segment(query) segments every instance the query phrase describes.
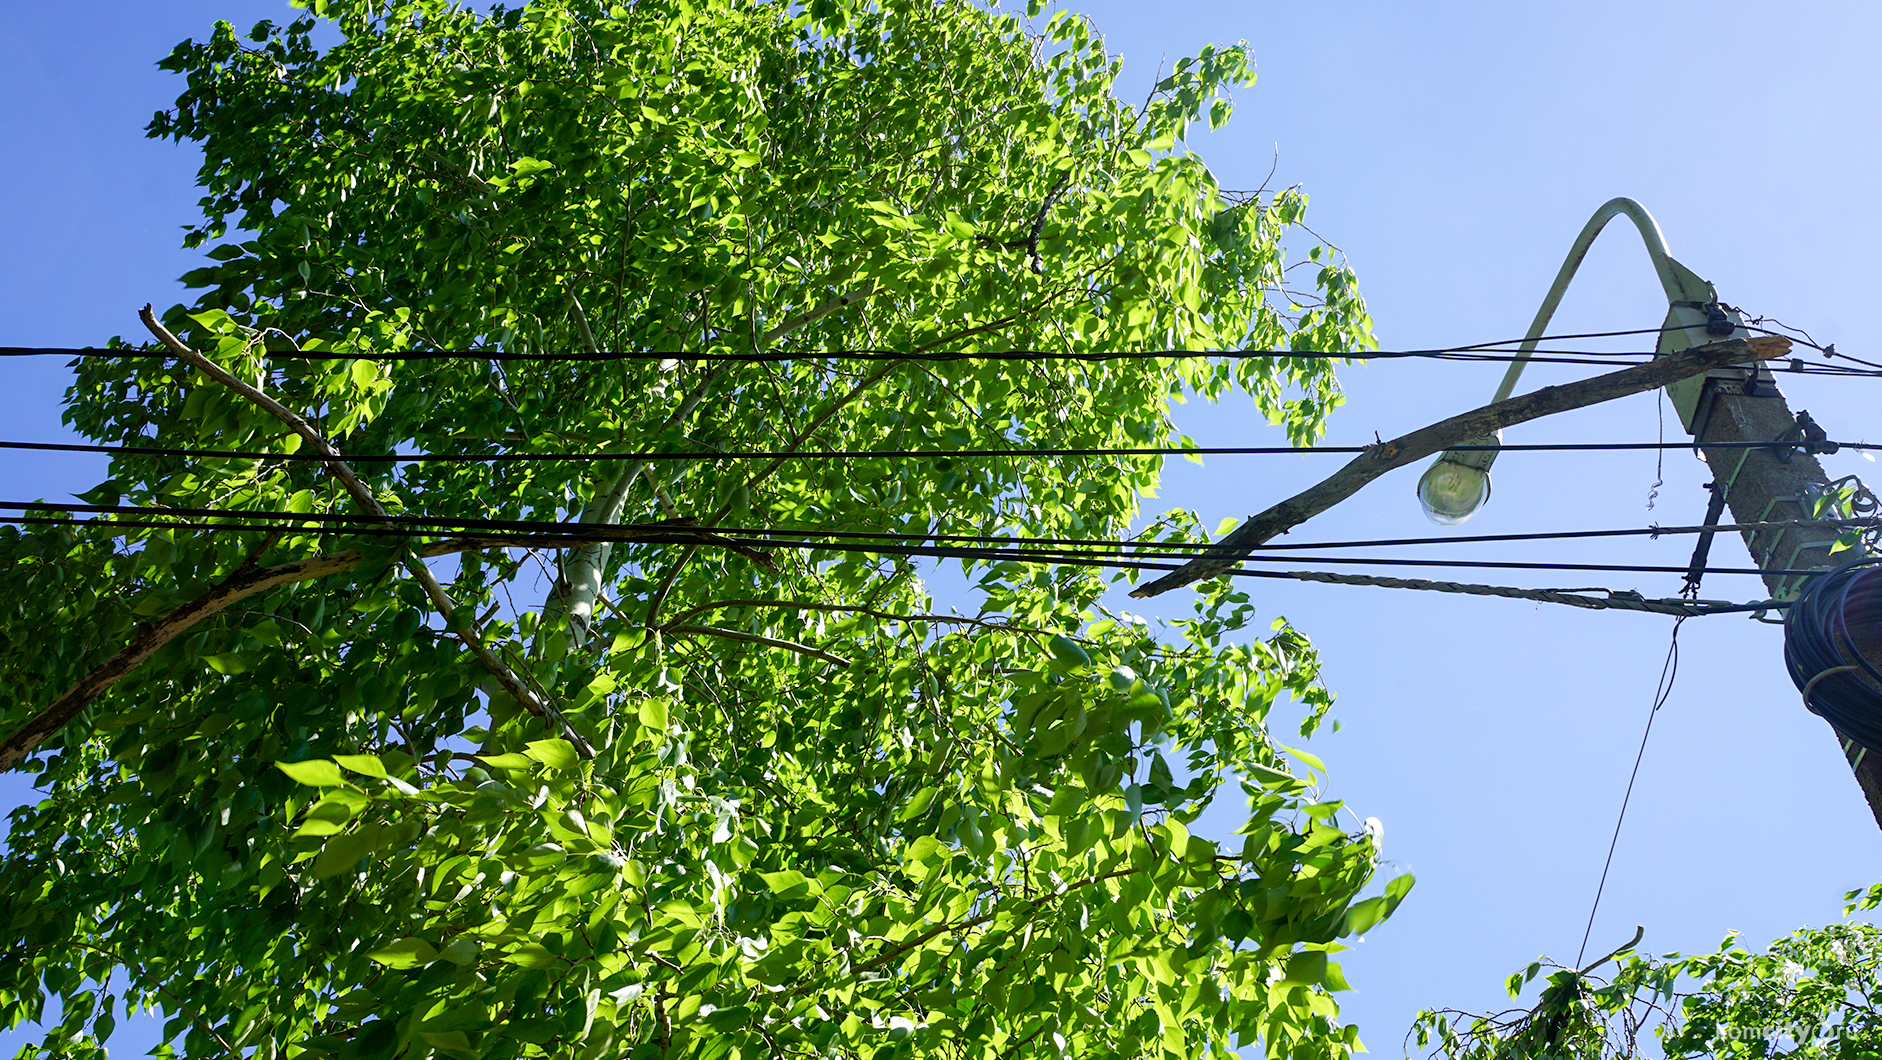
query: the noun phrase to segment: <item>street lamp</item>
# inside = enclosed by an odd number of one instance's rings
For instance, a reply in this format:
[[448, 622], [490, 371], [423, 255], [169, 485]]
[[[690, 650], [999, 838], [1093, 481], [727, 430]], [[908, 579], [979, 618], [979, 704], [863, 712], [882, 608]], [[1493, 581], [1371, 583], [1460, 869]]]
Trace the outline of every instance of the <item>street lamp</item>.
[[[1616, 197], [1596, 211], [1576, 239], [1495, 394], [1492, 403], [1507, 400], [1592, 243], [1611, 219], [1624, 214], [1638, 229], [1670, 305], [1656, 352], [1665, 354], [1733, 335], [1742, 323], [1737, 313], [1719, 306], [1715, 288], [1671, 257], [1657, 222], [1643, 206], [1629, 197]], [[1420, 479], [1416, 492], [1427, 517], [1439, 525], [1455, 526], [1469, 519], [1491, 494], [1489, 472], [1502, 441], [1501, 433], [1473, 438], [1463, 444], [1469, 448], [1448, 450], [1437, 458]], [[1694, 430], [1694, 413], [1706, 381], [1698, 377], [1666, 388], [1689, 431]]]

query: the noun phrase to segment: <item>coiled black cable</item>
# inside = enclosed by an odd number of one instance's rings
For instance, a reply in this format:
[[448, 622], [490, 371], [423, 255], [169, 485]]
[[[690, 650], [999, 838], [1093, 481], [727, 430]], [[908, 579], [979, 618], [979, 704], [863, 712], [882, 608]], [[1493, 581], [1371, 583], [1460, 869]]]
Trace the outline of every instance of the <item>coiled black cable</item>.
[[1785, 623], [1785, 659], [1790, 675], [1804, 697], [1806, 708], [1827, 720], [1840, 734], [1873, 752], [1882, 753], [1882, 556], [1852, 561], [1812, 580], [1796, 603], [1788, 610]]

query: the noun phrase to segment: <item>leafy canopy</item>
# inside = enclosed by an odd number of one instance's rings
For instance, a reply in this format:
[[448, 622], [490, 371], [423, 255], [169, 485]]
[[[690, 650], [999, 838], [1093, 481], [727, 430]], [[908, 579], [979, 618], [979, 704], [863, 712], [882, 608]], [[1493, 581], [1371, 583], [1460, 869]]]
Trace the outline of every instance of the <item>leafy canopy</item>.
[[[1279, 696], [1326, 711], [1312, 645], [1283, 622], [1254, 637], [1247, 597], [1216, 583], [1168, 630], [1100, 608], [1107, 581], [1091, 567], [964, 563], [979, 614], [939, 613], [908, 557], [666, 544], [533, 548], [339, 534], [308, 523], [278, 532], [44, 527], [0, 532], [0, 719], [11, 733], [138, 636], [171, 635], [25, 759], [46, 797], [15, 814], [6, 852], [0, 1009], [10, 1025], [63, 1001], [44, 1053], [84, 1057], [111, 1035], [109, 976], [134, 1004], [160, 1003], [190, 1057], [990, 1057], [1219, 1055], [1258, 1038], [1272, 1055], [1346, 1056], [1357, 1037], [1337, 1021], [1338, 940], [1376, 924], [1406, 893], [1409, 876], [1364, 899], [1377, 849], [1337, 826], [1305, 752], [1290, 766], [1264, 724]], [[1239, 390], [1298, 441], [1313, 438], [1338, 397], [1327, 357], [1219, 362], [843, 359], [835, 351], [1367, 349], [1369, 324], [1347, 269], [1320, 264], [1316, 300], [1277, 295], [1303, 195], [1226, 193], [1180, 141], [1193, 122], [1227, 120], [1229, 88], [1253, 78], [1245, 46], [1204, 48], [1133, 108], [1111, 95], [1118, 63], [1076, 16], [1028, 24], [966, 2], [545, 1], [483, 14], [437, 0], [314, 0], [308, 17], [184, 43], [163, 63], [189, 84], [149, 131], [203, 149], [200, 301], [163, 314], [171, 329], [351, 453], [729, 453], [807, 448], [1120, 447], [1170, 439], [1169, 401]], [[1158, 473], [1146, 458], [933, 459], [352, 464], [379, 503], [396, 514], [621, 522], [680, 517], [722, 527], [1107, 537], [1125, 534]], [[80, 361], [67, 421], [100, 442], [291, 453], [304, 444], [275, 417], [177, 360], [155, 356]], [[359, 509], [313, 461], [121, 456], [93, 500], [317, 514]], [[1239, 848], [1192, 836], [1187, 827], [1233, 775], [1251, 805]], [[525, 354], [671, 353], [641, 360], [344, 359], [469, 346]], [[548, 725], [495, 680], [502, 666], [568, 722]], [[426, 556], [447, 585], [450, 619], [413, 576]], [[1180, 513], [1153, 533], [1199, 538]], [[701, 357], [788, 353], [767, 363]]]
[[[1785, 1057], [1797, 1060], [1857, 1060], [1882, 1054], [1882, 928], [1848, 918], [1844, 923], [1797, 930], [1758, 954], [1744, 947], [1734, 932], [1712, 953], [1655, 957], [1631, 952], [1633, 944], [1585, 969], [1569, 969], [1541, 959], [1508, 978], [1507, 989], [1513, 999], [1545, 969], [1554, 968], [1535, 1008], [1495, 1014], [1471, 1014], [1450, 1010], [1422, 1011], [1409, 1037], [1445, 1060], [1536, 1060], [1641, 1056], [1641, 1040], [1649, 1030], [1668, 1060], [1692, 1057], [1744, 1058]], [[1846, 895], [1845, 915], [1882, 906], [1882, 884]], [[1617, 966], [1609, 978], [1595, 973], [1612, 960]]]

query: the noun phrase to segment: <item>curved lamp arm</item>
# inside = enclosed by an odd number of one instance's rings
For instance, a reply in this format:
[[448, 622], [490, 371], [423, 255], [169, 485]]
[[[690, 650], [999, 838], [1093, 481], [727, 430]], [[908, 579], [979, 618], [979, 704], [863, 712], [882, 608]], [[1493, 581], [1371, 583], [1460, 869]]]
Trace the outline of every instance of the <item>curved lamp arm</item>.
[[[1670, 305], [1716, 302], [1715, 288], [1671, 257], [1659, 225], [1643, 205], [1630, 197], [1617, 197], [1602, 205], [1582, 228], [1557, 274], [1495, 394], [1493, 402], [1508, 399], [1544, 331], [1597, 236], [1615, 216], [1627, 216], [1639, 232]], [[1498, 454], [1494, 447], [1442, 453], [1419, 481], [1418, 493], [1428, 516], [1443, 525], [1455, 525], [1469, 518], [1489, 496], [1489, 470]], [[1705, 315], [1695, 309], [1682, 314], [1676, 308], [1669, 320], [1690, 315], [1695, 318], [1680, 323], [1697, 324]], [[1500, 436], [1470, 439], [1469, 445], [1493, 447], [1500, 444]]]
[[1657, 222], [1641, 203], [1629, 197], [1615, 197], [1597, 210], [1578, 235], [1527, 332], [1517, 354], [1499, 386], [1493, 401], [1502, 401], [1510, 395], [1540, 337], [1544, 333], [1569, 285], [1596, 238], [1614, 216], [1625, 215], [1637, 228], [1669, 302], [1715, 300], [1715, 292], [1710, 284], [1694, 275], [1670, 256], [1663, 234]]

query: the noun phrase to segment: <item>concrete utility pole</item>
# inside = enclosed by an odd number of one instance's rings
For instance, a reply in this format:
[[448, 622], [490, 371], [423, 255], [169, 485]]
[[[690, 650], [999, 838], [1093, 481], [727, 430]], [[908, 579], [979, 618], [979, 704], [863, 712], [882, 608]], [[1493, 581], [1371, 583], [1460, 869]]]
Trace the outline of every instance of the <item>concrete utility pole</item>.
[[[1849, 518], [1860, 513], [1840, 508], [1834, 494], [1852, 479], [1832, 483], [1813, 454], [1835, 451], [1806, 413], [1793, 414], [1763, 361], [1787, 355], [1788, 341], [1771, 336], [1753, 337], [1736, 310], [1721, 303], [1714, 287], [1670, 256], [1658, 224], [1639, 202], [1622, 196], [1597, 209], [1573, 244], [1490, 405], [1373, 447], [1334, 476], [1246, 520], [1206, 553], [1133, 590], [1132, 597], [1149, 597], [1226, 572], [1266, 541], [1338, 503], [1384, 472], [1448, 446], [1468, 447], [1444, 450], [1419, 481], [1418, 495], [1432, 521], [1454, 526], [1468, 519], [1489, 497], [1489, 471], [1497, 457], [1503, 426], [1662, 385], [1715, 476], [1704, 526], [1719, 525], [1727, 507], [1735, 524]], [[1653, 363], [1512, 399], [1510, 395], [1592, 243], [1610, 220], [1624, 215], [1638, 230], [1670, 305]], [[1830, 552], [1839, 530], [1820, 526], [1741, 532], [1773, 601], [1795, 601], [1809, 575], [1782, 575], [1776, 571], [1835, 567], [1862, 554]], [[1832, 728], [1878, 823], [1882, 827], [1882, 747], [1866, 749]], [[1687, 578], [1687, 594], [1696, 597], [1713, 534], [1700, 534]], [[1644, 387], [1636, 376], [1644, 370], [1659, 374]]]
[[[1706, 524], [1718, 523], [1722, 507], [1729, 510], [1734, 523], [1830, 518], [1837, 513], [1817, 510], [1820, 501], [1834, 491], [1829, 478], [1814, 455], [1787, 444], [1766, 449], [1712, 447], [1707, 443], [1740, 443], [1785, 440], [1809, 449], [1807, 435], [1823, 438], [1805, 414], [1794, 414], [1768, 370], [1749, 367], [1720, 371], [1666, 388], [1689, 434], [1693, 436], [1714, 476]], [[1832, 558], [1830, 548], [1839, 533], [1835, 528], [1807, 527], [1741, 533], [1756, 565], [1763, 570], [1800, 569], [1832, 565], [1858, 556], [1846, 551]], [[1878, 824], [1882, 827], [1882, 753], [1873, 753], [1832, 729]], [[1723, 330], [1718, 318], [1721, 312], [1738, 336], [1746, 334], [1736, 312], [1721, 309], [1714, 295], [1673, 303], [1667, 318], [1668, 328], [1695, 322], [1691, 318], [1712, 313], [1714, 331]], [[1662, 333], [1661, 352], [1672, 352], [1696, 341], [1714, 341], [1701, 319], [1697, 326]], [[1766, 573], [1762, 578], [1773, 600], [1795, 599], [1805, 576]], [[1696, 567], [1704, 567], [1704, 540]]]
[[[1834, 487], [1814, 455], [1825, 434], [1803, 414], [1793, 414], [1767, 367], [1754, 365], [1720, 369], [1667, 384], [1665, 391], [1715, 476], [1705, 524], [1712, 525], [1728, 508], [1735, 523], [1827, 518], [1854, 513], [1818, 509]], [[1626, 216], [1638, 229], [1670, 305], [1656, 350], [1663, 355], [1730, 338], [1750, 338], [1739, 312], [1720, 303], [1715, 287], [1672, 258], [1656, 221], [1637, 201], [1622, 197], [1604, 204], [1583, 228], [1540, 309], [1522, 350], [1532, 350], [1594, 238], [1613, 217]], [[1766, 571], [1828, 567], [1859, 557], [1857, 553], [1830, 554], [1839, 531], [1820, 527], [1742, 533], [1755, 565]], [[1882, 748], [1867, 749], [1832, 729], [1878, 824], [1882, 827]], [[1445, 454], [1426, 477], [1447, 470], [1453, 478], [1474, 468], [1486, 473], [1495, 456], [1493, 452]], [[1766, 574], [1763, 578], [1773, 600], [1794, 600], [1806, 576]], [[1711, 535], [1703, 536], [1694, 555], [1693, 570], [1703, 569]], [[1508, 394], [1523, 366], [1521, 360], [1513, 364], [1497, 394]], [[1769, 448], [1719, 448], [1718, 443], [1768, 442], [1778, 443]], [[1474, 510], [1473, 491], [1466, 487], [1461, 519]], [[1697, 587], [1699, 575], [1688, 574], [1688, 591]]]

